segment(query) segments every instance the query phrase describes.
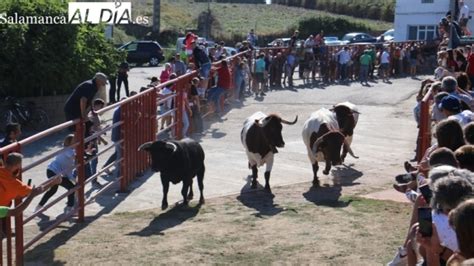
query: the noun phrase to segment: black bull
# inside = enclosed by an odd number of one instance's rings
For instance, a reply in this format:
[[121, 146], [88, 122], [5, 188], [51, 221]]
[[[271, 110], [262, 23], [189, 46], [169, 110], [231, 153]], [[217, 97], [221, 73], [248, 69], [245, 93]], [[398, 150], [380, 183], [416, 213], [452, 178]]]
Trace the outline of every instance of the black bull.
[[151, 158], [151, 168], [156, 172], [160, 172], [163, 191], [162, 209], [168, 208], [167, 195], [169, 188], [169, 182], [176, 184], [182, 181], [183, 185], [181, 192], [183, 199], [183, 205], [187, 205], [189, 200], [193, 199], [193, 191], [192, 189], [193, 179], [197, 174], [197, 179], [200, 192], [200, 204], [204, 204], [203, 189], [204, 187], [203, 182], [205, 170], [204, 160], [205, 156], [204, 152], [200, 144], [193, 140], [188, 139], [182, 140], [158, 141], [152, 142], [148, 142], [141, 145], [138, 150], [150, 152]]

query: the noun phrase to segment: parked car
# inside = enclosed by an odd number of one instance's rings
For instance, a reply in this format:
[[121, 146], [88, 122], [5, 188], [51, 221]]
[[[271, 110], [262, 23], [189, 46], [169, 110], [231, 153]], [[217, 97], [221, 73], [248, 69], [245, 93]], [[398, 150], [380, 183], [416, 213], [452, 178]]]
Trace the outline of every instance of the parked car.
[[[278, 46], [278, 44], [283, 47], [288, 47], [290, 43], [291, 39], [292, 38], [278, 38], [271, 42], [266, 45], [273, 47], [274, 46]], [[302, 47], [304, 44], [304, 40], [297, 40], [295, 45], [297, 49], [298, 48]]]
[[390, 42], [394, 40], [394, 29], [389, 29], [378, 37], [377, 38], [377, 42]]
[[269, 46], [277, 46], [279, 43], [284, 45], [282, 46], [285, 47], [289, 46], [289, 41], [290, 43], [291, 38], [278, 38], [267, 44]]
[[338, 37], [332, 36], [327, 36], [323, 38], [324, 40], [325, 45], [331, 46], [334, 45], [340, 45], [342, 44], [341, 40], [338, 39]]
[[361, 43], [373, 43], [377, 42], [377, 39], [374, 37], [368, 34], [364, 33], [347, 33], [342, 39], [342, 44]]
[[155, 41], [132, 41], [120, 47], [119, 50], [123, 50], [127, 51], [127, 62], [135, 64], [139, 64], [149, 63], [150, 66], [158, 66], [158, 64], [164, 60], [163, 51], [159, 43]]

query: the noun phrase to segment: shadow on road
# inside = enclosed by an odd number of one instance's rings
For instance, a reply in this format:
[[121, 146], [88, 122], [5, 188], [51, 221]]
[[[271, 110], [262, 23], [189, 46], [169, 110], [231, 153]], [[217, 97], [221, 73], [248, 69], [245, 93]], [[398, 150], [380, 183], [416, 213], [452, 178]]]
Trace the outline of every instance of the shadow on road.
[[129, 233], [128, 235], [132, 235], [145, 237], [153, 235], [164, 235], [164, 231], [168, 229], [172, 228], [181, 224], [187, 220], [196, 216], [199, 212], [201, 205], [199, 204], [194, 207], [189, 207], [178, 205], [167, 211], [160, 214], [151, 221], [149, 225], [141, 230], [141, 231]]
[[240, 194], [236, 199], [244, 205], [249, 208], [255, 209], [257, 212], [251, 215], [261, 218], [264, 216], [273, 216], [278, 214], [285, 209], [279, 206], [279, 205], [274, 203], [274, 195], [265, 191], [261, 185], [259, 184], [257, 189], [250, 189], [252, 177], [248, 175], [246, 184], [242, 188]]
[[[73, 224], [64, 221], [56, 230], [63, 230], [56, 233], [48, 240], [33, 247], [24, 254], [26, 264], [31, 263], [35, 264], [56, 265], [64, 265], [66, 262], [55, 260], [55, 251], [93, 222], [104, 215], [109, 214], [132, 193], [116, 193], [117, 185], [116, 187], [112, 186], [108, 191], [96, 198], [96, 202], [104, 207], [95, 215], [91, 216], [86, 216], [83, 223], [73, 222]], [[138, 188], [144, 184], [146, 180], [155, 173], [148, 171], [145, 175], [135, 181], [129, 186], [130, 192]], [[40, 217], [40, 222], [38, 225], [41, 231], [43, 230], [56, 221], [56, 219], [49, 220], [49, 217]], [[87, 206], [86, 208], [86, 215], [87, 215]]]
[[325, 185], [316, 187], [312, 186], [307, 192], [303, 193], [303, 195], [307, 201], [312, 202], [319, 206], [325, 206], [338, 208], [347, 207], [351, 202], [351, 200], [347, 201], [341, 201], [340, 198], [342, 194], [342, 187], [347, 186], [353, 186], [361, 184], [354, 181], [363, 176], [363, 172], [357, 170], [352, 168], [353, 164], [348, 165], [338, 166], [333, 168], [331, 171], [333, 178], [333, 185]]
[[340, 199], [342, 188], [341, 186], [333, 186], [325, 185], [327, 186], [317, 187], [312, 186], [307, 192], [303, 193], [304, 198], [308, 201], [313, 203], [319, 206], [324, 206], [336, 208], [343, 208], [349, 205], [351, 201], [341, 201]]

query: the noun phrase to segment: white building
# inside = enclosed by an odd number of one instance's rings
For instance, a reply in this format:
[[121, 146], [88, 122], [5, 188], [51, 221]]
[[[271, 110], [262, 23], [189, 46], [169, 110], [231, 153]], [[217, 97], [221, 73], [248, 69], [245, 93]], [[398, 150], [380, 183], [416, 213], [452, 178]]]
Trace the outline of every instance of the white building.
[[[429, 40], [436, 37], [437, 26], [441, 18], [445, 16], [446, 12], [450, 10], [450, 0], [397, 0], [395, 11], [395, 20], [394, 24], [395, 34], [395, 41], [418, 40]], [[474, 0], [464, 0], [469, 7], [471, 16], [473, 14], [474, 6]], [[474, 18], [469, 20], [468, 27], [472, 32], [474, 28]]]

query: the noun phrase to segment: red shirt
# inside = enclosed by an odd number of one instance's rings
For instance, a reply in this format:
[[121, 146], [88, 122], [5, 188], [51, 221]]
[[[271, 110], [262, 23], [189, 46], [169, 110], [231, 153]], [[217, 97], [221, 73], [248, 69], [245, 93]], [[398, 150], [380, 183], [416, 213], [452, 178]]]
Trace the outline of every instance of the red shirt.
[[474, 53], [470, 55], [469, 54], [468, 61], [468, 67], [466, 71], [469, 76], [474, 76]]
[[23, 183], [19, 180], [13, 177], [11, 173], [7, 170], [1, 166], [0, 171], [0, 206], [10, 206], [12, 200], [23, 197], [27, 196], [31, 191], [31, 187]]
[[164, 82], [168, 81], [171, 74], [171, 70], [163, 70], [160, 76], [160, 83], [164, 83]]
[[219, 87], [223, 89], [230, 89], [231, 87], [231, 81], [230, 72], [228, 68], [226, 67], [220, 67], [217, 71], [218, 79], [217, 83], [217, 87]]

